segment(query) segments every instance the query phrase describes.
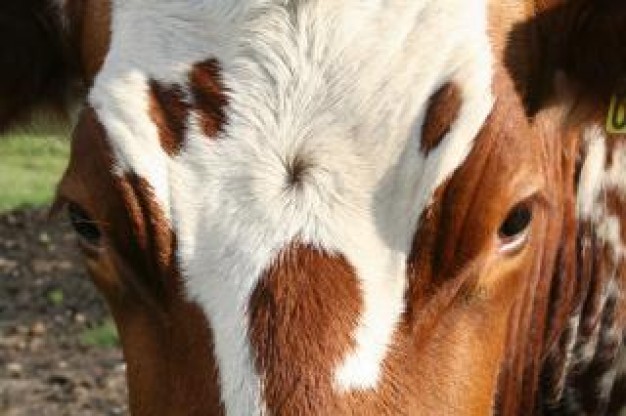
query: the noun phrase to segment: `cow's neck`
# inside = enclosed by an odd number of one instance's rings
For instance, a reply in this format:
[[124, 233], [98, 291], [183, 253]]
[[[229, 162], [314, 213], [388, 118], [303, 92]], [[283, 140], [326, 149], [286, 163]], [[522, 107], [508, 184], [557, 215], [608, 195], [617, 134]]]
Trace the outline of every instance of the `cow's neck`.
[[[561, 402], [573, 413], [602, 414], [610, 407], [612, 398], [618, 398], [622, 393], [613, 390], [615, 385], [623, 384], [623, 369], [618, 369], [619, 359], [623, 355], [624, 299], [619, 294], [619, 288], [623, 287], [626, 269], [626, 135], [608, 133], [606, 126], [608, 106], [600, 106], [605, 112], [600, 111], [595, 118], [586, 118], [579, 130], [581, 137], [580, 155], [581, 163], [577, 186], [577, 220], [578, 224], [576, 276], [574, 290], [574, 307], [557, 345], [551, 351], [549, 363], [556, 362], [559, 369], [556, 386], [563, 387]], [[617, 410], [612, 408], [607, 414], [614, 414]]]

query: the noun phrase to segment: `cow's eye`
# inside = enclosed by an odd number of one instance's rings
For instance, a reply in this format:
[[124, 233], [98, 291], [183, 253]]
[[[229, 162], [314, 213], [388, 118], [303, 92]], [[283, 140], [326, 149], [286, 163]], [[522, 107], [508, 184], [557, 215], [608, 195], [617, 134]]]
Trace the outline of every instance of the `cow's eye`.
[[97, 247], [100, 245], [101, 237], [101, 232], [97, 225], [81, 207], [74, 203], [69, 203], [67, 209], [70, 221], [75, 231], [82, 239], [86, 243], [93, 247]]
[[509, 253], [518, 250], [524, 245], [527, 240], [529, 227], [533, 218], [533, 208], [531, 203], [524, 202], [517, 205], [510, 211], [505, 219], [500, 226], [498, 235], [501, 243], [501, 251]]

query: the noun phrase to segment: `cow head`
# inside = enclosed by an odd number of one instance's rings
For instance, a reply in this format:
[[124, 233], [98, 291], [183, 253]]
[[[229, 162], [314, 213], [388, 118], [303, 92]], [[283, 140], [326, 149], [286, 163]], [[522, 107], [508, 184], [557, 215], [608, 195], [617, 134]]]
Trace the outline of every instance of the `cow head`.
[[[128, 367], [131, 407], [136, 414], [407, 414], [487, 414], [496, 407], [510, 413], [543, 405], [539, 377], [568, 373], [556, 350], [575, 307], [586, 299], [575, 280], [578, 227], [575, 196], [580, 133], [596, 118], [586, 112], [565, 128], [562, 96], [572, 95], [575, 83], [581, 98], [565, 100], [593, 110], [615, 84], [623, 68], [614, 66], [600, 84], [583, 56], [562, 47], [571, 37], [551, 41], [552, 27], [568, 27], [572, 16], [624, 18], [624, 8], [573, 1], [561, 4], [465, 2], [454, 0], [404, 2], [252, 1], [30, 1], [0, 6], [10, 24], [6, 50], [20, 65], [9, 67], [0, 87], [14, 98], [0, 101], [0, 122], [5, 126], [20, 120], [41, 103], [62, 108], [72, 90], [85, 97], [73, 135], [71, 162], [60, 185], [57, 206], [65, 206], [77, 232], [92, 278], [108, 301], [119, 328]], [[553, 81], [559, 68], [569, 75], [565, 94], [556, 94]], [[17, 45], [26, 41], [45, 54], [28, 54]], [[615, 51], [599, 50], [603, 62], [617, 61]], [[608, 40], [625, 39], [624, 33], [606, 28]], [[597, 44], [582, 37], [587, 51]], [[549, 390], [559, 399], [563, 386]]]

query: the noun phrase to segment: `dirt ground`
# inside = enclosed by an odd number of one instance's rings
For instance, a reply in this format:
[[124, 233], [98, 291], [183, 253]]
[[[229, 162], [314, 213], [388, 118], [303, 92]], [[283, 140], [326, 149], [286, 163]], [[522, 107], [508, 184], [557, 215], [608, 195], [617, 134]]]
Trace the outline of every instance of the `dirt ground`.
[[86, 276], [71, 230], [63, 215], [48, 222], [46, 209], [18, 211], [0, 215], [0, 416], [49, 415], [53, 416], [76, 415], [124, 415], [128, 413], [126, 404], [125, 369], [120, 350], [113, 347], [87, 346], [81, 336], [88, 330], [100, 326], [108, 317], [106, 306]]

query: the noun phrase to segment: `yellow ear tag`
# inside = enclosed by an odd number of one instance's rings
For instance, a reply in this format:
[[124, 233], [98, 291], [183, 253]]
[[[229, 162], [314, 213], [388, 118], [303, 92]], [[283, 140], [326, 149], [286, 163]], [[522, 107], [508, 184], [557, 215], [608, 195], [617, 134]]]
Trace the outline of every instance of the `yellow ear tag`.
[[607, 120], [606, 129], [609, 134], [626, 134], [626, 93], [619, 94], [615, 94], [612, 98]]

